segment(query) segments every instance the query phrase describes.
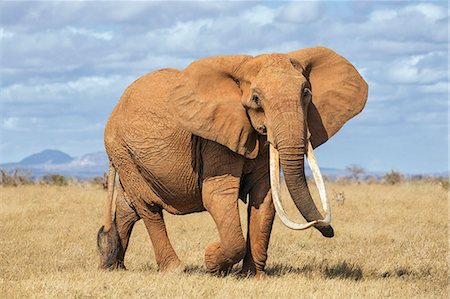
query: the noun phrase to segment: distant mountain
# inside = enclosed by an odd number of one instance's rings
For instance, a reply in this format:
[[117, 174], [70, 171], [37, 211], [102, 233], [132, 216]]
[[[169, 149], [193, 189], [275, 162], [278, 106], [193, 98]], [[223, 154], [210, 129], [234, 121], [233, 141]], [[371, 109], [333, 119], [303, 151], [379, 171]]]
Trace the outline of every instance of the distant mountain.
[[58, 150], [47, 149], [35, 154], [33, 154], [25, 158], [19, 162], [19, 164], [26, 165], [50, 164], [59, 164], [70, 163], [74, 158], [63, 152]]
[[97, 176], [102, 176], [108, 169], [108, 159], [105, 151], [86, 154], [80, 157], [73, 157], [61, 151], [48, 149], [41, 152], [28, 156], [19, 162], [13, 163], [0, 164], [0, 168], [8, 170], [20, 169], [26, 171], [31, 172], [31, 176], [36, 178], [41, 177], [47, 174], [60, 174], [66, 176], [76, 177], [81, 179], [90, 178]]

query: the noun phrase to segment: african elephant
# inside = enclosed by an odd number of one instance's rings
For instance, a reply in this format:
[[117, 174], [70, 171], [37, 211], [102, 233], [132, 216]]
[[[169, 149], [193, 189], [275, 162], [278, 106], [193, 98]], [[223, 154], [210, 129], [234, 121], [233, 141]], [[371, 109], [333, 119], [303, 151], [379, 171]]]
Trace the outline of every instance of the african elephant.
[[[156, 261], [160, 271], [177, 271], [183, 268], [167, 236], [162, 210], [176, 215], [208, 211], [214, 220], [220, 239], [206, 248], [205, 263], [210, 272], [224, 272], [243, 259], [243, 273], [247, 275], [259, 275], [264, 273], [269, 241], [276, 208], [284, 223], [293, 228], [302, 229], [313, 226], [326, 237], [334, 237], [327, 199], [322, 199], [327, 216], [323, 217], [313, 202], [305, 179], [304, 155], [313, 156], [312, 149], [324, 143], [350, 119], [364, 109], [369, 87], [354, 67], [347, 60], [331, 50], [323, 47], [315, 47], [282, 54], [265, 54], [254, 57], [245, 55], [209, 57], [195, 61], [183, 70], [163, 69], [144, 75], [128, 87], [110, 116], [105, 129], [104, 142], [110, 161], [108, 196], [105, 225], [100, 228], [97, 239], [100, 255], [100, 269], [123, 268], [124, 257], [134, 223], [142, 218], [148, 231], [154, 249]], [[283, 213], [279, 199], [279, 167], [280, 163], [289, 192], [296, 206], [308, 223], [304, 224], [293, 223]], [[238, 200], [247, 201], [248, 197], [248, 230], [246, 240], [242, 230], [238, 210]], [[113, 221], [111, 212], [114, 191], [118, 193]], [[115, 189], [116, 173], [119, 180]]]

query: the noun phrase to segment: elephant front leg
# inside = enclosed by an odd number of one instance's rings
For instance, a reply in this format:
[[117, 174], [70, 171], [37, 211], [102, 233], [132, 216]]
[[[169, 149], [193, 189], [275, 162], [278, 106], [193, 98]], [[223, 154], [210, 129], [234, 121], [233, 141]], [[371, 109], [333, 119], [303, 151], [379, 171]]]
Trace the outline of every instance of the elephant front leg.
[[275, 210], [273, 204], [268, 180], [257, 183], [250, 193], [248, 209], [248, 223], [247, 246], [246, 254], [244, 259], [242, 271], [243, 275], [254, 275], [259, 276], [264, 274], [264, 270], [267, 258], [267, 253], [271, 231], [275, 215]]
[[202, 193], [204, 205], [215, 221], [219, 234], [220, 240], [208, 246], [205, 253], [205, 263], [208, 271], [216, 273], [227, 272], [237, 263], [243, 259], [245, 252], [245, 242], [241, 227], [237, 200], [240, 182], [240, 178], [227, 174], [206, 179], [203, 183]]

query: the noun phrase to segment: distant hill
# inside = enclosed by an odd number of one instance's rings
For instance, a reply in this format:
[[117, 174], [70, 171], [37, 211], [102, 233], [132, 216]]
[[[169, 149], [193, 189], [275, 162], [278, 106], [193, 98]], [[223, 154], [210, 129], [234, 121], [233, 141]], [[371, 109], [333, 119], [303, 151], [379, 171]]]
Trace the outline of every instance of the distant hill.
[[28, 156], [19, 162], [13, 163], [0, 164], [0, 168], [10, 170], [19, 169], [31, 172], [31, 177], [41, 177], [47, 174], [60, 174], [66, 176], [76, 177], [82, 179], [91, 178], [97, 176], [102, 176], [108, 169], [108, 159], [105, 152], [98, 152], [86, 154], [80, 157], [73, 157], [59, 150], [48, 149], [41, 152]]
[[59, 164], [70, 163], [74, 158], [63, 152], [58, 150], [53, 150], [49, 149], [38, 153], [30, 155], [19, 162], [19, 164], [26, 165], [51, 164]]

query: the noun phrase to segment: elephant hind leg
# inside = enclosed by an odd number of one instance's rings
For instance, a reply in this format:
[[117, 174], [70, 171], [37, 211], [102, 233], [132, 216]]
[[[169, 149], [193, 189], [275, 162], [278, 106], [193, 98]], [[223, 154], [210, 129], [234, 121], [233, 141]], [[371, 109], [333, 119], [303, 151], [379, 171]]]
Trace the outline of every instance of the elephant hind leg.
[[126, 195], [123, 190], [122, 186], [117, 187], [118, 194], [116, 202], [115, 216], [114, 220], [111, 224], [109, 231], [105, 231], [103, 226], [100, 228], [97, 238], [97, 244], [100, 255], [100, 263], [99, 268], [112, 270], [115, 269], [125, 269], [124, 262], [125, 252], [126, 252], [130, 236], [135, 223], [141, 218], [139, 216], [126, 199]]
[[124, 263], [124, 259], [125, 255], [128, 245], [129, 241], [134, 225], [140, 218], [136, 211], [132, 206], [130, 200], [127, 200], [127, 196], [123, 190], [122, 185], [118, 189], [118, 197], [116, 203], [115, 223], [119, 237], [120, 241], [118, 254], [117, 259], [117, 263], [119, 268], [125, 268]]
[[[176, 254], [169, 241], [160, 205], [163, 202], [159, 196], [153, 192], [148, 183], [143, 177], [129, 153], [124, 147], [118, 147], [114, 150], [116, 155], [120, 155], [121, 159], [117, 159], [118, 170], [121, 185], [127, 198], [135, 208], [138, 216], [143, 219], [152, 243], [154, 249], [156, 261], [161, 272], [175, 272], [183, 269], [182, 264]], [[116, 214], [117, 218], [116, 224], [119, 224], [119, 219], [124, 219], [123, 232], [121, 237], [123, 248], [123, 252], [125, 252], [129, 236], [127, 232], [131, 232], [133, 222], [126, 217], [120, 217]], [[120, 251], [118, 251], [118, 256], [120, 261]], [[121, 230], [118, 228], [119, 234]]]
[[160, 272], [169, 273], [180, 272], [184, 270], [184, 266], [176, 254], [169, 240], [163, 217], [162, 209], [160, 207], [148, 205], [146, 209], [139, 212], [143, 214], [142, 216], [154, 249], [155, 257]]
[[116, 171], [111, 162], [110, 164], [109, 170], [108, 187], [108, 195], [106, 211], [105, 223], [98, 232], [97, 237], [97, 246], [100, 256], [100, 260], [99, 269], [113, 269], [117, 267], [117, 258], [119, 250], [120, 244], [119, 237], [115, 223], [111, 218], [111, 210], [113, 201], [115, 185], [116, 175]]
[[97, 247], [100, 254], [100, 260], [99, 269], [103, 269], [112, 270], [118, 268], [118, 254], [120, 246], [120, 242], [119, 235], [117, 231], [114, 221], [111, 225], [109, 230], [107, 231], [104, 230], [104, 226], [102, 226], [98, 232], [97, 237]]

